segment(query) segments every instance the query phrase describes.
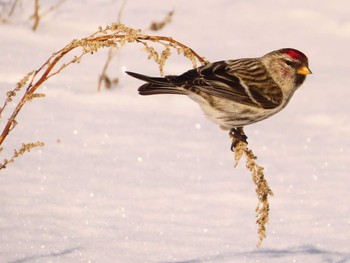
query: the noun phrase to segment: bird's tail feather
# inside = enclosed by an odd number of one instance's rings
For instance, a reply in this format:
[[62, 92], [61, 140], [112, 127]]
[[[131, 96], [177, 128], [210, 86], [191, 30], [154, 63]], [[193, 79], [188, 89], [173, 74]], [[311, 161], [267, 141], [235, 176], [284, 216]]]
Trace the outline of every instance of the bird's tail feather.
[[152, 77], [140, 74], [133, 72], [126, 71], [127, 74], [138, 79], [142, 80], [147, 82], [147, 83], [141, 86], [138, 90], [140, 95], [146, 95], [165, 94], [184, 94], [184, 92], [180, 89], [171, 83], [167, 78], [157, 77]]

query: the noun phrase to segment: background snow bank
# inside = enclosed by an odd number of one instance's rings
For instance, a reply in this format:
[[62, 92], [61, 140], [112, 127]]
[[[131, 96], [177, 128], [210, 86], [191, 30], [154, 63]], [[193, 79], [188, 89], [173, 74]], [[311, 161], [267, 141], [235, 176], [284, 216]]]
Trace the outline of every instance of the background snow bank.
[[[23, 142], [42, 140], [47, 144], [43, 149], [35, 150], [4, 170], [0, 177], [0, 262], [346, 262], [350, 262], [349, 166], [349, 52], [350, 26], [348, 1], [256, 1], [128, 1], [122, 17], [123, 23], [138, 28], [146, 28], [152, 21], [162, 19], [171, 8], [175, 11], [173, 22], [159, 34], [170, 36], [186, 44], [211, 61], [232, 58], [259, 56], [282, 47], [294, 47], [308, 54], [313, 72], [285, 110], [273, 118], [246, 128], [250, 144], [259, 158], [259, 163], [266, 167], [266, 175], [275, 196], [271, 201], [271, 219], [268, 229], [268, 236], [260, 250], [254, 249], [257, 241], [254, 213], [256, 198], [250, 176], [243, 164], [235, 170], [228, 136], [205, 118], [195, 103], [181, 96], [140, 97], [136, 91], [140, 82], [123, 75], [124, 69], [157, 75], [157, 66], [146, 60], [140, 46], [134, 45], [123, 48], [110, 69], [121, 80], [119, 88], [96, 93], [97, 79], [106, 58], [106, 51], [84, 59], [80, 65], [74, 65], [50, 81], [41, 89], [48, 97], [25, 105], [18, 119], [19, 124], [3, 146], [11, 151]], [[12, 24], [0, 25], [2, 55], [0, 66], [0, 83], [3, 96], [28, 72], [40, 66], [50, 55], [73, 39], [83, 37], [114, 21], [122, 3], [118, 1], [80, 1], [66, 2], [57, 10], [43, 17], [37, 32], [31, 32], [29, 23], [22, 18], [32, 9], [19, 11]], [[168, 74], [181, 73], [192, 66], [184, 59], [175, 58], [170, 60], [165, 69]], [[44, 1], [48, 7], [58, 1]]]

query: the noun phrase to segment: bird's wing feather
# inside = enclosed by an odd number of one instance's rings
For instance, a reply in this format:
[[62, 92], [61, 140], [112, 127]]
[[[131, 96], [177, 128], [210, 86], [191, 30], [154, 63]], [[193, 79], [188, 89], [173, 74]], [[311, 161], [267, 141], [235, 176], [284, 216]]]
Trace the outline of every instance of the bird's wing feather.
[[[188, 71], [181, 75], [177, 76], [166, 76], [169, 82], [170, 82], [177, 86], [181, 86], [185, 89], [188, 89], [195, 92], [204, 92], [214, 96], [231, 100], [246, 105], [267, 109], [272, 109], [280, 105], [283, 96], [282, 92], [267, 73], [263, 65], [254, 65], [257, 60], [246, 59], [241, 60], [221, 61], [213, 63]], [[260, 72], [262, 68], [264, 74], [259, 73], [254, 66], [259, 66]], [[262, 90], [261, 87], [266, 87], [266, 90]]]

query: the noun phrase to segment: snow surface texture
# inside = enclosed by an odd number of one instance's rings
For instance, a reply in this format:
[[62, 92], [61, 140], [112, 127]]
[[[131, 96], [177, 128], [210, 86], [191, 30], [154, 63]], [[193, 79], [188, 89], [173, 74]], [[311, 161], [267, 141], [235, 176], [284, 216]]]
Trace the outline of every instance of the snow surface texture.
[[[256, 249], [257, 238], [254, 209], [257, 203], [254, 186], [242, 159], [239, 168], [234, 169], [228, 134], [207, 120], [195, 103], [183, 96], [166, 96], [141, 97], [136, 90], [140, 82], [123, 74], [124, 69], [158, 76], [157, 65], [147, 60], [141, 46], [134, 44], [121, 49], [110, 68], [109, 74], [120, 78], [119, 87], [97, 93], [97, 80], [107, 55], [107, 50], [84, 58], [81, 64], [71, 66], [48, 82], [39, 90], [48, 96], [27, 104], [19, 114], [17, 126], [4, 143], [3, 159], [24, 142], [45, 141], [46, 147], [33, 151], [0, 172], [0, 262], [22, 263], [37, 262], [173, 262], [181, 263], [222, 262], [350, 262], [349, 156], [350, 110], [349, 102], [350, 18], [348, 1], [199, 1], [129, 0], [125, 7], [121, 21], [135, 28], [145, 28], [153, 21], [162, 19], [171, 8], [175, 11], [173, 22], [157, 34], [170, 36], [186, 44], [211, 61], [234, 58], [260, 56], [272, 50], [285, 47], [298, 48], [308, 55], [312, 72], [286, 109], [272, 118], [246, 128], [250, 146], [258, 156], [275, 197], [271, 198], [271, 211], [267, 237], [260, 249]], [[59, 9], [44, 16], [36, 32], [32, 32], [27, 18], [32, 9], [18, 10], [11, 23], [0, 25], [1, 38], [0, 81], [2, 98], [28, 72], [39, 67], [49, 56], [75, 38], [86, 36], [116, 19], [121, 2], [112, 0], [94, 1], [65, 1]], [[174, 56], [165, 67], [165, 74], [176, 74], [192, 67], [188, 60]], [[42, 2], [43, 9], [58, 2], [51, 0]]]

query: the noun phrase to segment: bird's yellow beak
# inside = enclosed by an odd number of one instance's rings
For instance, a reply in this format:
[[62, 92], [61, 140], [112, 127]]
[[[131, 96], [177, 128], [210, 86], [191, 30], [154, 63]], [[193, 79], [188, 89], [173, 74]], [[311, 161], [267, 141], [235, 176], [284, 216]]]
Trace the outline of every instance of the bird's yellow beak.
[[297, 71], [298, 74], [306, 75], [308, 74], [312, 74], [311, 70], [306, 66], [301, 66]]

